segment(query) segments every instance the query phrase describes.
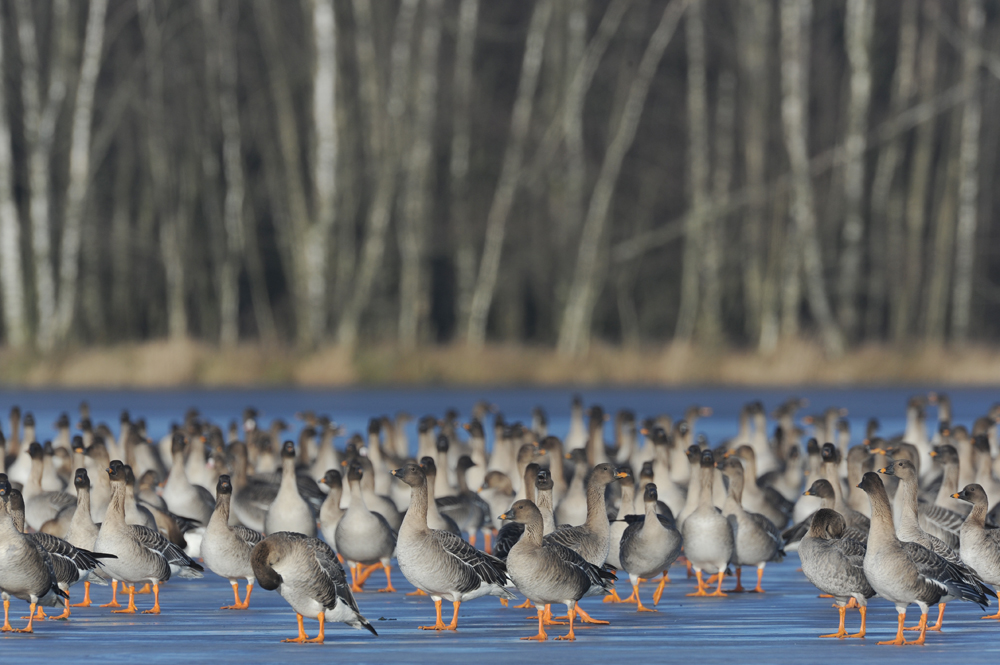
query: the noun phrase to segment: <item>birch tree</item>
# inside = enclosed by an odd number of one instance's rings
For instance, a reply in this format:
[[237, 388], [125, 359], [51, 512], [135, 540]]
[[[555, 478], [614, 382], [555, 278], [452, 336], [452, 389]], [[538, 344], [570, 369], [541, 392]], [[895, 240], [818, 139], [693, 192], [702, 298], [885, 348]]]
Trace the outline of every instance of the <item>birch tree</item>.
[[845, 45], [850, 66], [850, 88], [844, 146], [846, 155], [844, 161], [844, 220], [838, 282], [838, 318], [845, 335], [850, 339], [855, 338], [859, 321], [857, 294], [861, 274], [862, 242], [864, 231], [862, 208], [865, 186], [865, 166], [866, 136], [872, 84], [870, 50], [875, 10], [873, 0], [848, 0], [845, 22]]
[[539, 0], [534, 7], [527, 37], [511, 122], [511, 126], [500, 175], [486, 222], [485, 242], [466, 326], [466, 343], [475, 348], [485, 343], [487, 319], [495, 290], [508, 217], [517, 191], [525, 144], [531, 120], [535, 93], [541, 67], [545, 36], [552, 10], [552, 0]]
[[665, 7], [661, 18], [646, 47], [633, 80], [629, 87], [623, 110], [606, 152], [594, 186], [584, 223], [568, 299], [563, 313], [557, 346], [559, 353], [565, 355], [579, 355], [589, 347], [590, 328], [596, 296], [596, 268], [599, 248], [610, 211], [615, 185], [625, 156], [634, 140], [651, 82], [666, 49], [688, 4], [688, 0], [674, 0]]
[[825, 350], [830, 356], [840, 356], [844, 350], [841, 333], [832, 314], [823, 278], [823, 265], [816, 229], [816, 221], [807, 142], [807, 117], [805, 111], [808, 87], [807, 83], [809, 31], [812, 5], [812, 0], [781, 0], [780, 11], [782, 61], [781, 69], [782, 85], [782, 117], [791, 173], [791, 214], [800, 237], [802, 252], [802, 267], [805, 278], [805, 286], [810, 309], [818, 325]]
[[[18, 350], [27, 344], [29, 335], [25, 305], [24, 280], [20, 244], [20, 223], [13, 196], [12, 180], [14, 175], [11, 134], [8, 116], [7, 90], [5, 85], [0, 85], [0, 288], [2, 292], [4, 340], [7, 345]], [[0, 71], [6, 71], [3, 18], [0, 14]]]

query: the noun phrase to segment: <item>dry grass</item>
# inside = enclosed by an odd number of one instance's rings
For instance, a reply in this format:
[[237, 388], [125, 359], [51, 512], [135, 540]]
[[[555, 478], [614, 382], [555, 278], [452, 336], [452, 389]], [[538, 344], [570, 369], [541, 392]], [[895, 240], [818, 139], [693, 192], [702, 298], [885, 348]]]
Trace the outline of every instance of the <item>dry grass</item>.
[[632, 350], [596, 344], [583, 358], [563, 358], [549, 348], [493, 345], [477, 351], [463, 346], [437, 346], [407, 351], [389, 345], [363, 347], [352, 353], [332, 345], [307, 354], [288, 348], [249, 344], [226, 350], [190, 339], [68, 350], [46, 356], [0, 349], [0, 383], [10, 386], [49, 387], [157, 388], [182, 386], [245, 387], [262, 385], [325, 386], [374, 385], [642, 385], [665, 386], [700, 385], [745, 385], [768, 386], [932, 383], [938, 385], [997, 385], [1000, 381], [1000, 348], [975, 346], [958, 349], [924, 346], [908, 348], [865, 345], [838, 359], [828, 359], [817, 344], [806, 341], [788, 341], [770, 356], [737, 349], [713, 349], [677, 344]]

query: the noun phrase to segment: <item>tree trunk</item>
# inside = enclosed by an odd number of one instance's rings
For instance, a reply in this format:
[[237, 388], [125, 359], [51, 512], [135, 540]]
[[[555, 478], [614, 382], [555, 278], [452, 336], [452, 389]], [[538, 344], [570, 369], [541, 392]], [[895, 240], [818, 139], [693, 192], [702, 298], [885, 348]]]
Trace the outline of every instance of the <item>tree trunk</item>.
[[17, 22], [22, 64], [21, 77], [22, 87], [23, 121], [28, 153], [28, 183], [30, 194], [28, 212], [34, 262], [37, 311], [37, 343], [42, 350], [50, 350], [55, 342], [56, 324], [55, 276], [51, 244], [50, 178], [50, 159], [60, 109], [66, 93], [67, 41], [72, 36], [67, 30], [68, 0], [59, 0], [53, 4], [52, 44], [47, 91], [43, 93], [41, 86], [41, 54], [36, 33], [33, 4], [27, 0], [18, 0], [14, 5]]
[[518, 185], [525, 144], [530, 126], [535, 93], [541, 67], [545, 36], [552, 10], [552, 0], [539, 0], [533, 11], [525, 47], [518, 88], [511, 120], [510, 134], [505, 151], [502, 168], [486, 223], [486, 236], [476, 284], [473, 293], [467, 325], [466, 340], [470, 346], [479, 347], [485, 342], [487, 321], [496, 283], [508, 216], [513, 205]]
[[[13, 195], [13, 177], [14, 173], [10, 125], [8, 119], [7, 88], [0, 84], [0, 288], [2, 292], [4, 339], [7, 346], [17, 349], [24, 347], [29, 340], [20, 245], [20, 223]], [[0, 15], [0, 71], [5, 71], [4, 30], [2, 15]]]
[[688, 165], [688, 183], [691, 213], [686, 223], [680, 288], [681, 296], [675, 335], [675, 339], [685, 342], [693, 336], [701, 298], [700, 280], [705, 248], [705, 228], [709, 194], [708, 127], [703, 6], [702, 0], [693, 0], [686, 19], [687, 79]]
[[838, 282], [838, 320], [848, 340], [856, 340], [860, 318], [858, 312], [858, 288], [861, 278], [864, 225], [862, 210], [865, 187], [865, 151], [872, 82], [870, 53], [875, 11], [874, 0], [848, 0], [845, 24], [845, 38], [847, 54], [850, 65], [850, 87], [844, 145], [844, 220]]
[[[918, 314], [924, 314], [919, 305], [925, 265], [924, 239], [928, 207], [931, 203], [927, 194], [930, 189], [934, 158], [935, 130], [936, 122], [928, 121], [918, 126], [909, 170], [907, 198], [905, 208], [906, 229], [905, 252], [903, 262], [903, 281], [898, 308], [894, 312], [892, 325], [893, 339], [898, 343], [912, 335], [918, 321]], [[940, 12], [939, 0], [923, 0], [924, 28], [919, 47], [919, 74], [918, 84], [921, 103], [928, 103], [935, 97], [939, 39], [937, 23]]]
[[736, 31], [743, 101], [743, 125], [745, 185], [754, 192], [744, 212], [742, 240], [746, 250], [742, 253], [745, 332], [750, 339], [759, 339], [762, 333], [763, 315], [764, 261], [767, 254], [764, 240], [765, 186], [767, 171], [767, 160], [769, 97], [769, 52], [772, 28], [773, 6], [770, 0], [741, 0]]
[[933, 225], [933, 244], [928, 262], [931, 268], [927, 290], [924, 324], [924, 335], [927, 342], [938, 344], [945, 340], [949, 294], [953, 272], [955, 233], [955, 207], [958, 196], [958, 180], [962, 116], [957, 110], [953, 111], [944, 149], [947, 159], [946, 166], [941, 169], [937, 212]]
[[[893, 294], [889, 301], [890, 326], [894, 339], [896, 319], [902, 308], [904, 263], [903, 252], [905, 243], [902, 225], [902, 204], [890, 204], [898, 188], [893, 186], [900, 163], [904, 156], [905, 143], [902, 136], [897, 136], [886, 144], [879, 153], [871, 192], [871, 225], [873, 229], [882, 229], [884, 254], [873, 248], [869, 255], [871, 270], [879, 273], [882, 286], [881, 293], [870, 294], [866, 331], [870, 338], [881, 328], [887, 293]], [[916, 1], [902, 4], [896, 61], [890, 98], [890, 112], [895, 116], [903, 112], [909, 105], [915, 89], [915, 70], [919, 25], [919, 5]]]
[[455, 268], [457, 292], [457, 321], [468, 321], [475, 281], [476, 253], [472, 237], [468, 185], [469, 161], [470, 157], [473, 78], [475, 46], [478, 22], [479, 0], [461, 0], [459, 12], [453, 88], [454, 94], [451, 147], [449, 169], [450, 178], [451, 228], [455, 238]]
[[959, 179], [955, 267], [951, 328], [952, 338], [960, 345], [968, 341], [972, 299], [978, 205], [979, 149], [981, 118], [981, 107], [980, 70], [982, 59], [981, 49], [984, 18], [983, 0], [964, 0], [961, 7], [965, 20], [965, 39], [963, 53], [963, 81], [966, 97], [963, 113], [959, 159]]
[[[396, 196], [397, 170], [402, 143], [398, 140], [399, 124], [406, 110], [405, 93], [409, 86], [409, 68], [418, 0], [403, 0], [395, 21], [393, 43], [391, 53], [391, 71], [383, 126], [374, 125], [375, 130], [384, 133], [384, 144], [381, 148], [376, 187], [369, 209], [365, 227], [365, 237], [351, 298], [344, 309], [337, 331], [337, 339], [340, 344], [350, 348], [356, 344], [362, 314], [368, 306], [375, 281], [381, 266], [385, 245], [385, 237]], [[374, 117], [382, 117], [383, 111], [380, 107], [367, 110]], [[370, 71], [360, 71], [363, 78], [377, 76], [377, 68]], [[363, 81], [362, 87], [368, 84]]]
[[594, 187], [582, 232], [574, 275], [559, 331], [558, 350], [562, 355], [574, 355], [584, 352], [589, 345], [590, 327], [596, 296], [596, 284], [599, 248], [610, 210], [615, 186], [625, 155], [633, 142], [652, 79], [655, 74], [665, 49], [669, 43], [688, 4], [688, 0], [674, 0], [665, 7], [659, 23], [648, 43], [630, 87], [618, 125], [613, 134]]
[[421, 324], [429, 310], [428, 288], [425, 261], [425, 246], [427, 233], [428, 195], [433, 186], [432, 162], [434, 154], [433, 137], [438, 82], [437, 69], [440, 38], [442, 0], [427, 0], [425, 7], [414, 102], [414, 117], [410, 150], [406, 165], [407, 169], [403, 205], [403, 218], [400, 222], [400, 251], [401, 255], [398, 341], [403, 348], [410, 349], [415, 347], [419, 340]]
[[807, 296], [811, 311], [819, 327], [824, 347], [828, 355], [835, 357], [843, 354], [843, 342], [840, 331], [832, 314], [823, 278], [823, 267], [817, 232], [807, 142], [807, 118], [806, 114], [809, 31], [812, 0], [781, 0], [782, 89], [783, 93], [782, 116], [791, 173], [791, 213], [796, 225], [802, 249], [802, 265]]
[[767, 262], [764, 266], [761, 285], [760, 326], [758, 350], [766, 354], [773, 353], [777, 347], [781, 330], [780, 326], [779, 307], [781, 302], [780, 279], [784, 263], [783, 243], [790, 242], [795, 234], [789, 234], [786, 238], [787, 217], [787, 195], [782, 191], [776, 196], [772, 197], [769, 229], [766, 252]]
[[132, 248], [131, 223], [133, 217], [132, 200], [132, 189], [139, 184], [140, 180], [136, 175], [137, 147], [124, 140], [118, 144], [115, 153], [115, 168], [113, 208], [111, 214], [111, 268], [113, 279], [111, 298], [112, 319], [116, 322], [112, 334], [113, 342], [132, 338], [135, 333], [136, 319], [133, 302], [133, 295], [135, 291], [132, 268], [132, 260], [136, 252]]

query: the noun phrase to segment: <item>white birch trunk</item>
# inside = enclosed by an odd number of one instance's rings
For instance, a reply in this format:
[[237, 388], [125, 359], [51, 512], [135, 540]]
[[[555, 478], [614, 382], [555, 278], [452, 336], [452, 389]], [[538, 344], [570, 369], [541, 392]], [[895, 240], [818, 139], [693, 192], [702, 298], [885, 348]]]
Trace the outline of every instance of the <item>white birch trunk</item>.
[[68, 336], [72, 325], [75, 308], [77, 279], [79, 271], [81, 230], [90, 177], [90, 150], [95, 87], [100, 70], [104, 38], [104, 26], [107, 8], [107, 0], [90, 0], [79, 78], [76, 93], [70, 142], [69, 181], [60, 256], [58, 307], [56, 325], [56, 338], [63, 342]]
[[791, 213], [797, 228], [802, 249], [802, 265], [808, 302], [812, 313], [819, 327], [824, 347], [828, 355], [836, 357], [843, 353], [843, 342], [840, 331], [832, 314], [823, 278], [822, 257], [818, 239], [807, 143], [807, 118], [806, 114], [809, 28], [812, 0], [781, 0], [782, 100], [782, 116], [791, 172]]
[[676, 340], [689, 341], [694, 334], [701, 295], [700, 281], [704, 248], [704, 231], [706, 212], [708, 205], [708, 126], [703, 5], [702, 0], [694, 0], [686, 18], [687, 78], [688, 166], [688, 183], [691, 213], [686, 223], [680, 288], [681, 296], [675, 335]]
[[955, 272], [953, 291], [951, 330], [952, 338], [961, 345], [968, 341], [971, 314], [978, 204], [979, 148], [982, 108], [981, 110], [980, 68], [982, 61], [981, 47], [984, 19], [984, 10], [982, 0], [963, 0], [962, 9], [965, 20], [965, 39], [963, 57], [963, 81], [966, 97], [963, 113], [959, 159], [959, 182], [956, 239]]
[[847, 54], [850, 65], [850, 88], [844, 146], [844, 220], [838, 284], [838, 315], [840, 326], [849, 340], [855, 338], [859, 321], [857, 295], [861, 274], [862, 242], [864, 231], [862, 208], [865, 186], [865, 166], [866, 136], [872, 84], [870, 53], [875, 9], [873, 0], [848, 0], [845, 24], [845, 38]]
[[[20, 223], [12, 192], [13, 160], [10, 127], [8, 123], [8, 115], [6, 86], [0, 85], [0, 287], [2, 291], [4, 339], [7, 346], [17, 349], [24, 347], [28, 341], [28, 330], [20, 245]], [[0, 71], [6, 71], [4, 60], [3, 21], [0, 19]]]
[[525, 145], [531, 120], [534, 98], [541, 67], [545, 36], [552, 10], [552, 0], [539, 0], [533, 11], [524, 52], [517, 94], [512, 115], [510, 133], [505, 152], [502, 168], [486, 223], [486, 236], [476, 284], [473, 294], [465, 341], [473, 347], [480, 347], [485, 341], [487, 319], [495, 290], [507, 221], [517, 191]]
[[559, 331], [558, 350], [562, 355], [575, 355], [586, 351], [589, 345], [590, 326], [596, 297], [596, 272], [599, 248], [610, 211], [614, 190], [624, 157], [634, 141], [638, 125], [651, 82], [666, 49], [688, 4], [688, 0], [675, 0], [666, 6], [659, 22], [648, 43], [628, 92], [623, 111], [608, 148], [595, 184], [584, 223], [574, 275]]

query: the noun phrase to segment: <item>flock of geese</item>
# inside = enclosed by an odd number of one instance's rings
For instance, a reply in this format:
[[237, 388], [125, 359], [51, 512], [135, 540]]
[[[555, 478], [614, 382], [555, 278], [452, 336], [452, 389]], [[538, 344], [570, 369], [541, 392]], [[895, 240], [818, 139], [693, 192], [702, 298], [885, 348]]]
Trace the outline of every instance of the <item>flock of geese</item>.
[[[254, 584], [279, 593], [297, 614], [298, 634], [291, 642], [323, 643], [326, 622], [339, 622], [377, 634], [354, 599], [375, 571], [386, 579], [379, 592], [393, 593], [392, 566], [435, 605], [435, 622], [422, 630], [456, 630], [460, 604], [491, 594], [506, 606], [518, 591], [537, 612], [538, 633], [522, 639], [545, 641], [548, 627], [569, 622], [562, 640], [574, 640], [576, 620], [603, 625], [578, 605], [582, 598], [600, 594], [605, 602], [634, 603], [638, 612], [655, 612], [675, 561], [684, 562], [697, 581], [691, 596], [721, 597], [742, 591], [762, 593], [765, 566], [797, 551], [803, 574], [839, 608], [839, 628], [832, 638], [865, 637], [868, 600], [878, 595], [894, 604], [898, 614], [898, 634], [884, 645], [923, 644], [927, 631], [941, 630], [946, 602], [969, 601], [987, 608], [1000, 582], [1000, 405], [967, 426], [952, 422], [949, 397], [936, 393], [909, 399], [904, 433], [882, 439], [876, 419], [868, 422], [864, 440], [854, 445], [842, 408], [803, 418], [804, 400], [791, 399], [775, 409], [771, 425], [761, 402], [746, 404], [732, 439], [711, 444], [696, 426], [711, 410], [693, 406], [677, 421], [663, 414], [639, 421], [630, 410], [615, 414], [612, 441], [605, 440], [606, 411], [573, 398], [569, 430], [562, 439], [549, 433], [545, 412], [535, 408], [531, 423], [509, 422], [488, 403], [478, 403], [465, 423], [454, 410], [417, 420], [417, 456], [411, 456], [407, 414], [370, 419], [366, 435], [352, 434], [341, 448], [334, 441], [347, 433], [327, 417], [302, 412], [297, 441], [283, 440], [288, 423], [276, 418], [264, 429], [252, 407], [224, 430], [192, 410], [160, 440], [151, 438], [144, 421], [122, 413], [117, 434], [105, 423], [94, 424], [84, 403], [76, 426], [63, 414], [51, 439], [39, 444], [34, 417], [13, 407], [0, 461], [0, 593], [4, 602], [4, 632], [31, 632], [39, 619], [69, 619], [73, 607], [91, 607], [90, 584], [111, 585], [110, 609], [117, 613], [137, 613], [136, 594], [153, 593], [153, 605], [142, 613], [160, 613], [160, 585], [173, 578], [202, 578], [205, 568], [231, 582], [235, 601], [221, 610], [247, 610]], [[29, 602], [26, 628], [13, 629], [8, 618], [11, 597]], [[640, 583], [660, 576], [649, 607], [640, 598]], [[847, 609], [860, 609], [860, 630], [850, 635], [845, 627]], [[619, 572], [626, 574], [633, 593], [621, 599], [614, 586]], [[905, 627], [906, 608], [915, 603], [921, 612], [918, 625]], [[756, 569], [756, 586], [743, 588], [743, 568]], [[318, 636], [308, 638], [303, 618], [319, 620]], [[71, 605], [68, 591], [82, 581], [83, 600]], [[935, 405], [938, 426], [929, 428], [927, 410]], [[43, 607], [62, 607], [62, 614], [47, 618]], [[566, 617], [554, 617], [550, 606], [566, 606]], [[735, 588], [724, 591], [724, 579], [735, 573]], [[452, 604], [450, 623], [443, 617], [445, 600]], [[928, 611], [937, 604], [936, 622], [929, 626]], [[487, 449], [486, 427], [493, 428], [493, 445]]]

